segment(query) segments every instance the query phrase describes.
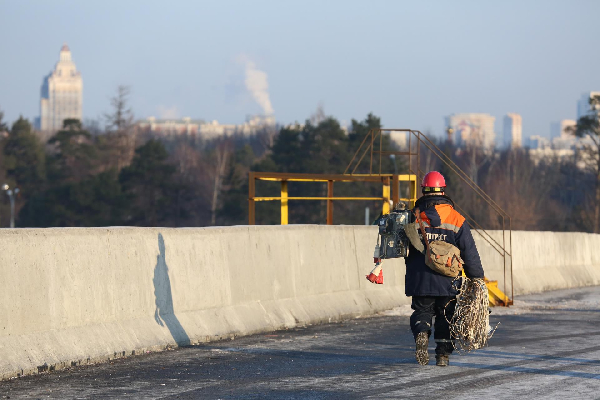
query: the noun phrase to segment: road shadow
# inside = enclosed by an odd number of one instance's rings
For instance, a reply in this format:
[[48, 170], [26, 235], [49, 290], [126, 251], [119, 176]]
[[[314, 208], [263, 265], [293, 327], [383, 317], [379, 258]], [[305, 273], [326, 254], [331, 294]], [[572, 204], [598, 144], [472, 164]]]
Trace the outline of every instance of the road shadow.
[[159, 254], [157, 257], [157, 262], [155, 267], [153, 280], [156, 308], [154, 317], [157, 323], [161, 326], [166, 326], [169, 330], [171, 335], [179, 346], [183, 346], [190, 345], [190, 339], [178, 320], [174, 313], [172, 293], [171, 285], [169, 275], [169, 270], [166, 261], [166, 251], [163, 236], [159, 232], [158, 237]]

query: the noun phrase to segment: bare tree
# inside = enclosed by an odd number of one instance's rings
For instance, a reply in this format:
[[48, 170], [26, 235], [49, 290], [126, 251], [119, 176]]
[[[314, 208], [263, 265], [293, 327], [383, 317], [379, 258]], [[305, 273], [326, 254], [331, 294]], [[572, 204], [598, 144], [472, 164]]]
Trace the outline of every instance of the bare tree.
[[124, 131], [130, 129], [133, 124], [133, 114], [131, 109], [129, 106], [129, 97], [131, 93], [130, 86], [120, 85], [117, 88], [117, 94], [109, 100], [113, 110], [112, 113], [105, 114], [105, 118], [107, 123], [106, 129], [110, 131]]
[[[484, 189], [504, 211], [512, 217], [512, 228], [523, 230], [538, 230], [555, 229], [556, 216], [561, 216], [558, 203], [549, 195], [557, 186], [560, 164], [559, 159], [550, 159], [537, 166], [523, 149], [509, 149], [499, 154], [499, 159], [491, 164], [484, 179]], [[502, 227], [498, 214], [488, 207], [487, 210], [491, 228], [498, 229]], [[549, 216], [554, 216], [551, 221], [543, 221]], [[508, 228], [508, 221], [505, 221], [505, 228]]]
[[4, 112], [0, 110], [0, 134], [1, 134], [8, 131], [8, 127], [4, 121], [3, 120], [4, 116]]
[[470, 178], [475, 184], [480, 185], [479, 178], [479, 172], [492, 158], [493, 153], [479, 144], [467, 144], [466, 149], [465, 155], [467, 155], [469, 161], [468, 166], [468, 173]]
[[185, 177], [185, 179], [192, 179], [197, 172], [199, 168], [199, 161], [201, 157], [198, 151], [189, 144], [183, 141], [179, 142], [173, 153], [173, 163], [178, 165], [178, 169], [179, 173]]
[[588, 143], [583, 143], [581, 154], [584, 156], [583, 161], [592, 165], [596, 179], [593, 226], [593, 233], [600, 233], [600, 95], [590, 97], [589, 102], [590, 108], [587, 114], [579, 118], [576, 127], [570, 130], [571, 133], [588, 141]]
[[326, 113], [325, 115], [324, 107], [323, 103], [319, 103], [316, 110], [315, 111], [310, 117], [310, 123], [316, 126], [318, 125], [327, 118]]
[[278, 132], [276, 126], [266, 125], [256, 132], [255, 138], [258, 143], [260, 148], [259, 152], [262, 156], [260, 157], [263, 158], [268, 155], [271, 154], [271, 150]]
[[196, 149], [187, 141], [177, 137], [175, 147], [170, 156], [170, 163], [177, 166], [176, 183], [183, 187], [190, 188], [189, 192], [178, 193], [177, 202], [177, 209], [185, 215], [185, 221], [180, 222], [189, 226], [200, 226], [208, 224], [210, 203], [204, 194], [208, 190], [204, 176], [207, 170], [202, 153]]
[[215, 149], [211, 167], [210, 170], [210, 175], [212, 182], [211, 217], [211, 225], [216, 225], [216, 215], [219, 203], [219, 199], [222, 189], [226, 171], [227, 171], [227, 167], [232, 151], [232, 146], [230, 140], [226, 140], [219, 143]]
[[135, 152], [136, 140], [136, 133], [134, 127], [134, 117], [131, 109], [129, 106], [129, 98], [131, 91], [129, 86], [122, 85], [118, 86], [116, 95], [111, 100], [112, 112], [104, 115], [106, 122], [106, 129], [108, 136], [109, 144], [112, 148], [110, 159], [110, 163], [119, 170], [130, 164]]

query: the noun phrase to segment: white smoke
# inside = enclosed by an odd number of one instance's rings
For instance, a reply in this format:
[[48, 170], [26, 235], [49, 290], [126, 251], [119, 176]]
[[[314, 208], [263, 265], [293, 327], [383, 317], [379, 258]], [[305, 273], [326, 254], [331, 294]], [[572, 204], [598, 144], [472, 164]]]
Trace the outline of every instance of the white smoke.
[[162, 105], [157, 106], [157, 111], [160, 119], [179, 119], [180, 115], [180, 111], [176, 105], [170, 106], [170, 107]]
[[257, 69], [254, 62], [244, 57], [246, 78], [245, 79], [245, 85], [247, 89], [261, 107], [266, 115], [273, 115], [274, 111], [270, 99], [268, 88], [268, 83], [267, 74], [263, 71]]

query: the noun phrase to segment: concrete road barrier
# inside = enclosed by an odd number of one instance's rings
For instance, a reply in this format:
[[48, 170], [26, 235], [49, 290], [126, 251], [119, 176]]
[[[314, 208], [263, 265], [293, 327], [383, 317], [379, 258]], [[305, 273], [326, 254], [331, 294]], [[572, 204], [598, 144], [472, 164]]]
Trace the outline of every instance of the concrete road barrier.
[[186, 229], [125, 228], [1, 230], [0, 235], [3, 250], [0, 254], [1, 282], [0, 325], [0, 374], [3, 378], [114, 358], [177, 345], [182, 345], [371, 313], [406, 303], [403, 285], [403, 261], [397, 260], [386, 263], [385, 286], [371, 284], [364, 278], [373, 266], [372, 257], [377, 228], [310, 226], [237, 227]]
[[[384, 261], [384, 285], [373, 285], [364, 278], [372, 267], [373, 248], [376, 241], [376, 227], [295, 225], [291, 226], [246, 226], [219, 228], [99, 228], [21, 229], [1, 231], [0, 280], [0, 377], [5, 378], [116, 358], [176, 346], [373, 313], [410, 302], [404, 295], [404, 264], [402, 260]], [[600, 248], [600, 236], [575, 233], [513, 232], [515, 293], [598, 284], [600, 280], [600, 261], [591, 249]], [[487, 244], [476, 238], [488, 276], [500, 280], [503, 270], [497, 254]]]
[[[514, 295], [518, 295], [543, 292], [543, 291], [600, 285], [600, 235], [576, 232], [558, 232], [518, 231], [512, 232], [512, 250], [509, 246], [510, 240], [509, 233], [505, 234], [504, 243], [501, 231], [491, 231], [491, 236], [500, 244], [506, 244], [507, 251], [512, 252], [512, 273], [514, 284]], [[506, 257], [506, 274], [504, 270], [504, 261], [500, 254], [479, 234], [473, 233], [488, 278], [498, 280], [500, 289], [504, 289], [505, 277], [507, 291], [510, 291], [511, 275], [510, 257]]]

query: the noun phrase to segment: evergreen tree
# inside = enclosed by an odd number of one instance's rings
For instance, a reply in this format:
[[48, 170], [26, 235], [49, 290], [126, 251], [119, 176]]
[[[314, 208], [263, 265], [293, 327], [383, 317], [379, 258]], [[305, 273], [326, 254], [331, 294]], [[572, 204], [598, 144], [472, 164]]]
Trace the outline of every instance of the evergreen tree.
[[246, 224], [248, 220], [248, 173], [256, 157], [252, 148], [248, 143], [241, 148], [236, 150], [233, 155], [228, 172], [224, 181], [224, 192], [222, 198], [222, 205], [219, 209], [217, 215], [217, 224], [223, 225]]
[[170, 218], [178, 215], [180, 211], [177, 199], [183, 188], [174, 182], [175, 167], [167, 162], [168, 154], [163, 144], [156, 140], [151, 140], [135, 150], [135, 155], [130, 165], [121, 170], [119, 178], [126, 200], [126, 223], [130, 225], [147, 226], [163, 226], [171, 224]]
[[42, 143], [39, 139], [32, 131], [30, 123], [21, 116], [13, 125], [9, 134], [4, 140], [3, 152], [4, 158], [3, 162], [7, 178], [13, 185], [18, 185], [25, 196], [29, 196], [39, 191], [42, 187], [46, 180], [45, 155]]
[[68, 119], [64, 121], [63, 130], [56, 133], [47, 143], [52, 147], [52, 152], [47, 158], [47, 170], [48, 180], [53, 183], [75, 182], [79, 181], [88, 176], [92, 175], [95, 162], [97, 158], [97, 150], [92, 141], [90, 133], [82, 129], [81, 121], [75, 119]]
[[87, 227], [123, 225], [123, 220], [121, 215], [125, 205], [116, 171], [114, 169], [88, 178], [79, 182], [50, 187], [48, 190], [35, 196], [28, 201], [19, 213], [19, 225], [25, 227]]

